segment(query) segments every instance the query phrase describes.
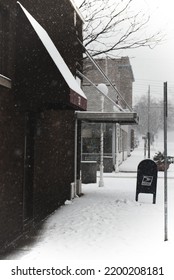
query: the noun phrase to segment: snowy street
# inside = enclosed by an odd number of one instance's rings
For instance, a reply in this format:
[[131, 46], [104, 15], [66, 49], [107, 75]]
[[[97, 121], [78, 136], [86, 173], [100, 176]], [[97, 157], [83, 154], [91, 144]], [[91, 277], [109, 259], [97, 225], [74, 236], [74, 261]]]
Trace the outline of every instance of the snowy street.
[[143, 158], [143, 146], [141, 145], [133, 151], [131, 156], [120, 166], [120, 170], [128, 172], [110, 173], [104, 173], [104, 187], [99, 189], [98, 184], [83, 184], [82, 188], [83, 196], [72, 201], [68, 201], [45, 221], [43, 228], [39, 230], [38, 235], [35, 242], [21, 248], [14, 254], [6, 257], [10, 259], [35, 260], [55, 258], [56, 259], [107, 259], [128, 258], [134, 256], [144, 256], [159, 254], [159, 248], [162, 254], [170, 247], [169, 244], [174, 244], [174, 213], [173, 209], [174, 193], [174, 165], [172, 164], [168, 171], [169, 223], [169, 241], [164, 243], [164, 214], [163, 199], [164, 185], [163, 172], [158, 172], [157, 189], [157, 200], [156, 205], [152, 204], [152, 194], [140, 194], [138, 202], [135, 201], [136, 179], [136, 173], [137, 165]]
[[[139, 198], [138, 202], [135, 201], [136, 179], [136, 173], [137, 163], [144, 159], [143, 149], [143, 145], [141, 145], [133, 151], [131, 156], [120, 166], [120, 170], [128, 172], [110, 173], [104, 173], [104, 187], [99, 189], [98, 184], [83, 184], [82, 188], [83, 194], [80, 198], [76, 198], [72, 201], [67, 201], [65, 205], [60, 208], [47, 219], [42, 227], [39, 231], [35, 242], [26, 245], [7, 257], [7, 259], [30, 261], [37, 261], [50, 259], [63, 260], [122, 260], [145, 259], [146, 261], [152, 259], [159, 264], [163, 263], [167, 261], [166, 256], [172, 256], [174, 246], [174, 164], [171, 164], [168, 173], [168, 224], [169, 240], [164, 243], [164, 172], [158, 172], [157, 187], [157, 199], [156, 204], [152, 204], [152, 194], [139, 194]], [[157, 141], [154, 148], [152, 148], [152, 153], [162, 147], [162, 142]], [[172, 142], [168, 144], [169, 150], [172, 154]]]

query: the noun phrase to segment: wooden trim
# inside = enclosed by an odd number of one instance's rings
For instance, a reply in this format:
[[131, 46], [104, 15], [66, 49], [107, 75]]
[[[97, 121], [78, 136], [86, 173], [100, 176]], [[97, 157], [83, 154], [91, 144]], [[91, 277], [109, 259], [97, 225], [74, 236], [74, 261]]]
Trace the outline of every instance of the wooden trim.
[[12, 85], [11, 87], [11, 79], [8, 78], [0, 74], [0, 86], [3, 86], [7, 88], [11, 89]]

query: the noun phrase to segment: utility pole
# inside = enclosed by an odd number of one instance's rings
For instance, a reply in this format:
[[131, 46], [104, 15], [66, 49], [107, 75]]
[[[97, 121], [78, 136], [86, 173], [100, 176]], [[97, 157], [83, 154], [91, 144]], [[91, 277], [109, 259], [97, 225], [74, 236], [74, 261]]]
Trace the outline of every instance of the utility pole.
[[165, 164], [164, 177], [164, 241], [167, 241], [168, 239], [168, 198], [167, 181], [167, 82], [165, 82], [164, 85], [164, 160]]
[[150, 86], [149, 84], [148, 91], [148, 113], [147, 111], [148, 119], [148, 123], [147, 134], [148, 148], [148, 158], [150, 158], [150, 137], [151, 139], [150, 134]]

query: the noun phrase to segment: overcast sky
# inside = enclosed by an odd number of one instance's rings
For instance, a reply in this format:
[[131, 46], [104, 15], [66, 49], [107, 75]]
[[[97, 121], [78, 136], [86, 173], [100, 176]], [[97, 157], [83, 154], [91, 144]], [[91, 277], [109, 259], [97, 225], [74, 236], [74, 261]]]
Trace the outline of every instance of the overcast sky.
[[[145, 12], [150, 15], [150, 20], [146, 31], [151, 33], [159, 30], [165, 35], [164, 41], [153, 49], [145, 48], [141, 48], [133, 50], [126, 50], [119, 53], [119, 56], [129, 56], [134, 74], [135, 79], [134, 86], [134, 103], [136, 103], [142, 95], [147, 94], [149, 84], [150, 85], [151, 93], [151, 97], [159, 99], [163, 99], [163, 86], [164, 82], [168, 81], [168, 95], [170, 100], [174, 95], [174, 1], [170, 0], [133, 0], [132, 9]], [[78, 5], [82, 0], [75, 0]], [[117, 0], [113, 0], [114, 2]]]
[[[135, 78], [134, 89], [134, 101], [138, 100], [139, 97], [147, 93], [148, 85], [150, 85], [151, 91], [151, 97], [163, 99], [163, 83], [167, 81], [168, 83], [168, 93], [169, 99], [173, 99], [174, 93], [174, 12], [174, 2], [171, 0], [139, 0], [137, 4], [141, 10], [141, 2], [144, 2], [149, 11], [151, 15], [151, 20], [149, 23], [149, 29], [154, 30], [158, 28], [165, 34], [165, 38], [163, 42], [152, 50], [148, 48], [143, 48], [135, 50], [129, 51], [128, 54], [130, 58]], [[123, 53], [126, 55], [126, 52]]]

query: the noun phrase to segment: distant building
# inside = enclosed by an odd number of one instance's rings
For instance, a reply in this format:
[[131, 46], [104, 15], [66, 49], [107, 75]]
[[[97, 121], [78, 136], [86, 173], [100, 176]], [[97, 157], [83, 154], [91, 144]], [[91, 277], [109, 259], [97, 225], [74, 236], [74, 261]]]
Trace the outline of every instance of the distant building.
[[[123, 109], [127, 108], [126, 104], [132, 108], [132, 90], [134, 79], [132, 68], [128, 57], [122, 57], [118, 59], [112, 59], [107, 57], [106, 59], [95, 59], [96, 62], [119, 92], [122, 96], [126, 103], [122, 101], [117, 93], [104, 78], [94, 65], [89, 59], [85, 60], [84, 65], [84, 75], [91, 81], [96, 85], [103, 83], [107, 84], [108, 90], [108, 96], [116, 103], [114, 104], [120, 105]], [[118, 168], [122, 161], [124, 161], [130, 153], [131, 149], [133, 149], [132, 143], [133, 135], [133, 131], [129, 125], [120, 126], [119, 124], [105, 124], [104, 143], [104, 155], [109, 156], [113, 158], [113, 169]], [[99, 161], [100, 147], [100, 124], [91, 124], [93, 125], [84, 124], [82, 131], [82, 160], [95, 160]], [[88, 99], [87, 111], [101, 111], [102, 109], [101, 93], [97, 91], [94, 86], [91, 85], [90, 82], [84, 79], [83, 84], [83, 89]], [[109, 102], [105, 97], [104, 112], [112, 112], [119, 109], [114, 108], [113, 103]]]
[[[86, 110], [87, 102], [86, 97], [75, 79], [76, 69], [82, 68], [82, 62], [83, 48], [78, 44], [77, 36], [82, 40], [82, 27], [83, 21], [79, 12], [70, 0], [53, 1], [37, 0], [22, 0], [18, 3], [10, 0], [0, 0], [0, 225], [0, 249], [2, 249], [22, 233], [34, 223], [40, 221], [71, 197], [71, 184], [74, 180], [74, 151], [75, 141], [74, 137], [75, 127], [74, 110]], [[78, 155], [78, 167], [80, 164], [80, 155]]]

